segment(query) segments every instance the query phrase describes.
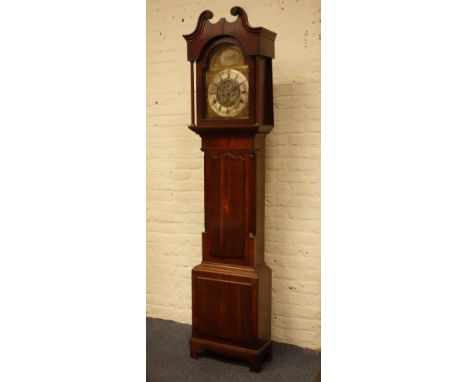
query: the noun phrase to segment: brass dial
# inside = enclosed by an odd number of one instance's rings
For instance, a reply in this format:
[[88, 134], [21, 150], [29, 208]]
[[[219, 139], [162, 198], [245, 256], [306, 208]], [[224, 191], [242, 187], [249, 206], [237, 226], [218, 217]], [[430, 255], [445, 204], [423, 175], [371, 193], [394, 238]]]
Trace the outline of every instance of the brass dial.
[[208, 102], [210, 107], [215, 114], [221, 117], [236, 117], [244, 109], [248, 102], [248, 95], [249, 91], [248, 82], [245, 76], [238, 70], [232, 68], [228, 68], [220, 71], [215, 75], [208, 88]]

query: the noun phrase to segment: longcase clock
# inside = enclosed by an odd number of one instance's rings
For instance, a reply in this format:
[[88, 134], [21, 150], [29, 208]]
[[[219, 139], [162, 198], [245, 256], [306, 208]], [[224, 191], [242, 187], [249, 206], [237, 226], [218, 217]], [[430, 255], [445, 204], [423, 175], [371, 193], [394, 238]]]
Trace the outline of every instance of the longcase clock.
[[276, 34], [264, 28], [255, 28], [249, 25], [246, 12], [241, 7], [233, 7], [230, 14], [238, 16], [234, 22], [228, 22], [224, 17], [214, 24], [209, 21], [213, 16], [212, 11], [205, 11], [200, 14], [195, 31], [183, 37], [187, 42], [187, 55], [191, 65], [191, 124], [189, 128], [201, 137], [201, 148], [204, 153], [205, 230], [202, 235], [202, 262], [192, 270], [192, 335], [190, 341], [190, 353], [192, 358], [197, 358], [200, 351], [210, 350], [225, 356], [244, 358], [249, 362], [251, 371], [260, 371], [263, 360], [271, 357], [271, 269], [264, 263], [264, 231], [265, 137], [273, 128], [273, 106], [272, 61]]

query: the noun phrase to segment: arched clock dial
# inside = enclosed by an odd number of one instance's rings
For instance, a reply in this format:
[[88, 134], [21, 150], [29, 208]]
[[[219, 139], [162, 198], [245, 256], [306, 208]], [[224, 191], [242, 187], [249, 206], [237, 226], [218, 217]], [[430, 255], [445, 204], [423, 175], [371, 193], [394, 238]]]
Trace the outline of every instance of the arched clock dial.
[[245, 76], [238, 70], [231, 68], [227, 68], [217, 73], [209, 85], [208, 92], [208, 102], [211, 109], [215, 114], [221, 117], [236, 117], [244, 109], [248, 102], [248, 93], [249, 91], [248, 82]]

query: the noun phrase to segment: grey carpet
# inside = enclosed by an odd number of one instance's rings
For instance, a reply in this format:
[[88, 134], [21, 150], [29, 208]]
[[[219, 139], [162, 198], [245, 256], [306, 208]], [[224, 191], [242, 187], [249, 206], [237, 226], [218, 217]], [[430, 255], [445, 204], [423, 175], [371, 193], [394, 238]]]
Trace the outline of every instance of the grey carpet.
[[287, 344], [273, 342], [273, 360], [264, 363], [261, 373], [250, 372], [248, 364], [242, 360], [230, 359], [217, 356], [212, 353], [200, 353], [199, 360], [191, 359], [189, 353], [189, 340], [191, 333], [191, 326], [171, 321], [147, 318], [147, 381], [168, 382], [188, 381], [201, 382], [232, 382], [263, 381], [312, 382], [320, 369], [320, 354], [311, 350]]

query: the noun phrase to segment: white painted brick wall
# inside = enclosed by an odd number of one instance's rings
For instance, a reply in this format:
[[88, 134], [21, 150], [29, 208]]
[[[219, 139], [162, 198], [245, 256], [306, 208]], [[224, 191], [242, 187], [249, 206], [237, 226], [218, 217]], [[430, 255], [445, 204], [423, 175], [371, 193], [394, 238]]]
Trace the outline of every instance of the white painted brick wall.
[[273, 269], [272, 336], [274, 340], [315, 349], [320, 349], [320, 0], [263, 0], [235, 1], [148, 0], [147, 5], [147, 281], [147, 315], [191, 324], [191, 268], [201, 261], [201, 233], [203, 229], [203, 161], [199, 137], [187, 128], [190, 118], [190, 69], [186, 57], [186, 43], [181, 34], [193, 32], [199, 13], [207, 8], [214, 12], [214, 23], [222, 16], [232, 21], [229, 9], [236, 4], [245, 8], [252, 26], [263, 26], [276, 32], [276, 57], [273, 61], [275, 130], [267, 137], [266, 188], [266, 262]]

